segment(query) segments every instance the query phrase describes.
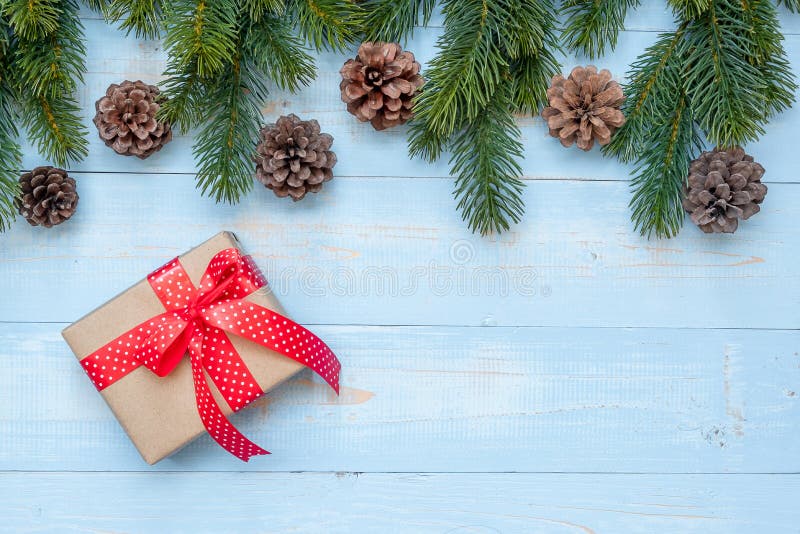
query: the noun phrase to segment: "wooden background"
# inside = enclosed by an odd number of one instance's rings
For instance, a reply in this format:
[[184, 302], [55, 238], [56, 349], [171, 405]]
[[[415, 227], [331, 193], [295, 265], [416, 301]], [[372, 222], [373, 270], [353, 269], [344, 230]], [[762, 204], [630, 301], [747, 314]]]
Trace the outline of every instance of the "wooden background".
[[[628, 168], [592, 153], [561, 149], [539, 118], [522, 117], [527, 213], [523, 222], [501, 236], [482, 238], [469, 234], [456, 211], [446, 160], [433, 165], [407, 158], [404, 128], [378, 133], [347, 114], [337, 92], [343, 54], [321, 54], [319, 78], [299, 95], [276, 92], [263, 109], [266, 121], [289, 112], [316, 119], [335, 137], [336, 177], [321, 193], [295, 205], [258, 186], [239, 206], [217, 205], [195, 192], [190, 136], [180, 137], [146, 162], [118, 156], [100, 142], [91, 123], [95, 101], [109, 84], [127, 78], [158, 82], [166, 59], [160, 42], [135, 40], [87, 13], [88, 74], [80, 95], [91, 136], [90, 157], [69, 169], [79, 183], [80, 207], [72, 221], [49, 231], [19, 221], [0, 241], [0, 530], [44, 531], [429, 532], [451, 533], [800, 532], [800, 335], [800, 185], [795, 152], [800, 105], [775, 119], [761, 141], [747, 148], [766, 167], [769, 192], [761, 212], [731, 236], [706, 236], [689, 224], [674, 240], [644, 240], [633, 232], [628, 210]], [[176, 255], [223, 229], [234, 231], [262, 267], [289, 313], [326, 339], [344, 363], [343, 394], [337, 399], [310, 373], [273, 392], [235, 419], [241, 430], [274, 453], [242, 464], [205, 437], [152, 468], [144, 464], [60, 337], [59, 330]], [[622, 77], [631, 61], [672, 21], [662, 2], [648, 2], [629, 19], [616, 51], [597, 63]], [[424, 62], [432, 58], [440, 22], [417, 32], [407, 46]], [[781, 13], [791, 63], [800, 68], [800, 16]], [[47, 163], [31, 148], [26, 149], [25, 168]], [[586, 59], [565, 57], [564, 71]]]

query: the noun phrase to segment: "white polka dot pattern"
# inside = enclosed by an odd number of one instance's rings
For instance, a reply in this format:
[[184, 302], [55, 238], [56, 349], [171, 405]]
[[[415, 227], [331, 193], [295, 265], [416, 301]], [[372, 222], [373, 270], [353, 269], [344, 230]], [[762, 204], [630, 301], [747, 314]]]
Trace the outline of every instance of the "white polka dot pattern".
[[166, 376], [189, 351], [198, 410], [205, 427], [215, 440], [228, 451], [246, 462], [252, 455], [269, 454], [265, 450], [248, 440], [230, 424], [215, 401], [204, 374], [204, 368], [234, 412], [264, 394], [228, 338], [226, 332], [237, 335], [280, 353], [313, 369], [338, 393], [341, 366], [335, 355], [316, 335], [278, 313], [242, 299], [267, 283], [251, 259], [233, 248], [222, 251], [213, 257], [197, 289], [191, 281], [177, 258], [148, 276], [148, 281], [167, 311], [135, 327], [80, 361], [96, 388], [101, 391], [142, 364], [159, 376]]

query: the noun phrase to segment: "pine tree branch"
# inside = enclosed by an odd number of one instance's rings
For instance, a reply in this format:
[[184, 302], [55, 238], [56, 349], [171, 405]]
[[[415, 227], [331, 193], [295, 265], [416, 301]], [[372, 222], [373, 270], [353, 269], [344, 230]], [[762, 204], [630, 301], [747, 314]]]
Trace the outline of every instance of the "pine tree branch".
[[88, 144], [86, 138], [87, 132], [79, 117], [81, 109], [74, 97], [69, 96], [31, 95], [22, 102], [22, 120], [31, 137], [36, 143], [38, 151], [59, 166], [66, 166], [81, 160], [88, 155]]
[[622, 110], [626, 118], [626, 123], [614, 135], [610, 143], [603, 148], [604, 153], [613, 155], [625, 162], [635, 161], [644, 152], [656, 124], [662, 123], [669, 114], [676, 94], [680, 94], [680, 85], [676, 84], [676, 79], [680, 79], [685, 68], [685, 49], [684, 36], [687, 23], [683, 23], [674, 34], [668, 33], [661, 34], [655, 43], [646, 49], [632, 65], [628, 75], [629, 83], [624, 87], [626, 98]]
[[667, 0], [667, 3], [672, 7], [674, 12], [683, 20], [691, 20], [699, 17], [709, 9], [713, 0]]
[[672, 114], [661, 122], [656, 124], [649, 137], [649, 144], [638, 159], [631, 184], [633, 195], [630, 204], [634, 226], [643, 236], [672, 237], [676, 235], [682, 226], [685, 215], [682, 205], [683, 190], [690, 164], [699, 150], [701, 142], [695, 128], [686, 96], [680, 86], [680, 80], [676, 80], [676, 97], [671, 100]]
[[450, 162], [456, 178], [454, 194], [463, 217], [473, 232], [479, 232], [484, 235], [509, 229], [510, 224], [519, 222], [525, 210], [521, 197], [524, 184], [519, 178], [522, 171], [517, 159], [522, 156], [522, 145], [519, 139], [521, 135], [512, 115], [511, 84], [505, 83], [498, 87], [487, 107], [454, 136], [452, 144], [453, 155]]
[[260, 22], [263, 17], [270, 15], [278, 16], [284, 14], [286, 8], [284, 0], [242, 0], [245, 9], [251, 21], [255, 23]]
[[641, 0], [565, 0], [562, 5], [562, 11], [566, 16], [566, 23], [562, 37], [568, 49], [582, 54], [592, 59], [600, 57], [605, 53], [607, 48], [615, 49], [619, 33], [624, 27], [625, 18], [628, 10], [637, 7]]
[[60, 0], [6, 0], [2, 5], [2, 10], [14, 32], [20, 39], [29, 40], [37, 40], [42, 39], [52, 34], [59, 28], [62, 9]]
[[790, 107], [795, 99], [794, 94], [798, 87], [789, 61], [782, 43], [783, 39], [776, 9], [769, 0], [750, 0], [742, 3], [742, 14], [750, 35], [748, 53], [746, 61], [754, 66], [760, 72], [763, 89], [760, 93], [763, 97], [765, 108], [762, 114], [765, 120]]
[[85, 66], [85, 47], [83, 43], [83, 29], [79, 17], [77, 4], [72, 0], [60, 0], [57, 7], [59, 14], [57, 28], [49, 34], [30, 39], [17, 36], [17, 43], [12, 65], [17, 94], [22, 97], [21, 107], [22, 121], [39, 150], [56, 164], [63, 166], [84, 158], [88, 153], [87, 132], [80, 119], [81, 110], [76, 97], [77, 84], [81, 82]]
[[164, 20], [160, 0], [110, 0], [110, 4], [103, 6], [102, 11], [110, 22], [122, 22], [119, 27], [128, 34], [132, 32], [139, 38], [152, 39], [157, 39], [160, 35]]
[[19, 194], [18, 176], [17, 172], [21, 165], [22, 156], [20, 147], [17, 141], [18, 132], [16, 124], [17, 111], [14, 106], [17, 99], [13, 84], [9, 77], [6, 60], [8, 54], [12, 52], [4, 19], [0, 21], [0, 35], [3, 39], [0, 43], [0, 232], [5, 231], [15, 219], [16, 211], [14, 200]]
[[316, 77], [315, 59], [309, 55], [302, 40], [293, 31], [287, 20], [270, 15], [266, 15], [252, 23], [246, 37], [245, 49], [253, 67], [257, 69], [266, 77], [274, 81], [279, 88], [294, 92], [307, 85]]
[[324, 49], [342, 51], [350, 44], [357, 41], [363, 27], [364, 10], [353, 0], [288, 0], [288, 9], [306, 40], [318, 50]]
[[436, 4], [436, 0], [367, 0], [363, 6], [366, 12], [366, 19], [364, 23], [365, 33], [365, 40], [370, 41], [397, 42], [403, 41], [406, 37], [413, 36], [414, 26], [419, 25], [426, 26], [429, 22]]
[[752, 49], [747, 25], [743, 20], [743, 11], [738, 1], [720, 0], [711, 0], [709, 8], [700, 18], [691, 21], [686, 32], [692, 47], [687, 57], [686, 87], [690, 104], [698, 123], [708, 137], [710, 142], [725, 147], [739, 145], [755, 140], [764, 133], [764, 125], [766, 121], [764, 96], [760, 94], [764, 87], [761, 71], [746, 59]]
[[786, 7], [790, 11], [794, 13], [800, 12], [800, 0], [777, 0], [777, 4]]
[[446, 0], [443, 6], [445, 16], [444, 33], [436, 43], [439, 51], [426, 70], [426, 82], [416, 98], [415, 107], [415, 118], [412, 124], [409, 137], [410, 154], [432, 160], [438, 158], [447, 139], [467, 122], [475, 118], [484, 110], [508, 69], [508, 55], [498, 42], [497, 30], [506, 26], [512, 19], [505, 3], [497, 0]]
[[511, 17], [516, 23], [510, 30], [513, 36], [507, 40], [508, 53], [512, 58], [509, 71], [512, 82], [512, 102], [514, 110], [521, 113], [538, 114], [539, 109], [547, 103], [546, 92], [553, 76], [561, 70], [554, 53], [560, 50], [555, 24], [554, 8], [550, 0], [520, 0], [511, 4]]
[[197, 183], [203, 194], [208, 194], [218, 202], [236, 203], [253, 187], [253, 169], [252, 158], [253, 148], [258, 135], [262, 115], [250, 95], [254, 91], [263, 97], [265, 89], [248, 85], [242, 70], [243, 65], [237, 58], [229, 70], [211, 84], [205, 97], [207, 116], [211, 118], [200, 127], [193, 152], [198, 163]]
[[227, 69], [236, 51], [238, 12], [236, 3], [227, 1], [193, 0], [170, 0], [163, 5], [166, 34], [164, 45], [169, 52], [170, 58], [167, 71], [175, 73], [192, 73], [201, 78], [212, 78]]

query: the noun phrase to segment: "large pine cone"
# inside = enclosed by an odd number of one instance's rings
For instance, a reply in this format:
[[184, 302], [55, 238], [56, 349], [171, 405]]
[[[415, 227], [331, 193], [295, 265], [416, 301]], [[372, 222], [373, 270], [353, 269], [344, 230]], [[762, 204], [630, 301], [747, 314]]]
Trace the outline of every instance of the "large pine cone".
[[309, 192], [315, 193], [321, 190], [323, 183], [333, 178], [332, 169], [337, 161], [335, 153], [330, 150], [333, 140], [331, 135], [320, 132], [320, 125], [316, 120], [304, 121], [293, 114], [279, 118], [275, 124], [268, 124], [261, 129], [260, 141], [256, 148], [256, 178], [279, 197], [291, 196], [294, 201], [300, 200]]
[[704, 152], [691, 163], [683, 205], [686, 211], [690, 213], [692, 221], [707, 233], [733, 233], [738, 227], [738, 219], [746, 220], [760, 211], [760, 205], [767, 192], [767, 187], [759, 181], [766, 170], [740, 147], [727, 150], [716, 149], [710, 152]]
[[598, 72], [596, 66], [575, 67], [566, 79], [560, 75], [554, 76], [547, 94], [550, 105], [542, 110], [542, 117], [547, 121], [550, 135], [558, 138], [563, 146], [568, 147], [577, 141], [577, 146], [586, 151], [592, 148], [595, 140], [601, 145], [608, 144], [614, 131], [625, 123], [625, 118], [620, 108], [625, 99], [621, 86], [613, 80], [610, 72], [604, 69]]
[[41, 166], [23, 174], [19, 180], [21, 195], [15, 200], [18, 211], [32, 226], [43, 226], [49, 228], [59, 224], [70, 218], [76, 210], [79, 198], [76, 189], [76, 181], [67, 175], [65, 170], [48, 166]]
[[417, 91], [423, 84], [423, 79], [419, 74], [420, 66], [411, 52], [402, 50], [398, 43], [363, 42], [359, 48], [356, 58], [348, 60], [340, 70], [342, 78], [340, 85], [342, 101], [346, 103], [348, 111], [362, 122], [370, 121], [375, 130], [382, 130], [407, 122], [413, 115], [413, 98]]
[[96, 114], [94, 118], [101, 139], [119, 155], [133, 155], [143, 159], [158, 151], [167, 143], [172, 140], [172, 131], [170, 125], [156, 119], [156, 115], [164, 98], [157, 87], [138, 81], [134, 82], [125, 80], [120, 84], [111, 84], [103, 97], [96, 102]]

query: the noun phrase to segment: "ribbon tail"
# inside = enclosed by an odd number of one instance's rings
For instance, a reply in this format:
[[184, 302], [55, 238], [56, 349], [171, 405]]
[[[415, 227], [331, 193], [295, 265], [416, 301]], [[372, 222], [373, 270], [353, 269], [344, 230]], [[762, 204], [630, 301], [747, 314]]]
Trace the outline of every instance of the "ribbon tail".
[[204, 336], [202, 331], [196, 331], [189, 344], [189, 351], [198, 411], [200, 417], [207, 431], [216, 442], [233, 455], [246, 462], [253, 456], [271, 454], [248, 439], [230, 423], [215, 400], [204, 375], [202, 361], [202, 345]]

